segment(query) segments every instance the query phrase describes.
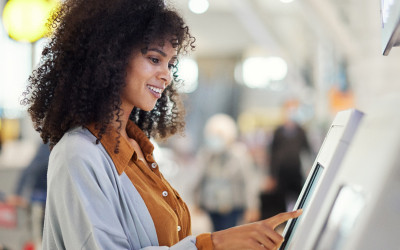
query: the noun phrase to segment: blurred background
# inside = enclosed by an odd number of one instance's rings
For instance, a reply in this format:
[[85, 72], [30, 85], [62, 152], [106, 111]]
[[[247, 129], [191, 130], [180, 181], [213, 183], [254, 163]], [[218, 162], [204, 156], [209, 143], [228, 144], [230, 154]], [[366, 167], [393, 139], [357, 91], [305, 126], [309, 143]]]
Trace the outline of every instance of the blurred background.
[[[215, 114], [226, 114], [234, 120], [237, 126], [237, 142], [244, 146], [252, 161], [251, 170], [258, 186], [254, 189], [259, 200], [258, 218], [264, 217], [262, 210], [267, 209], [262, 194], [273, 194], [278, 185], [270, 170], [271, 148], [275, 129], [289, 119], [297, 124], [304, 130], [309, 145], [308, 156], [299, 151], [301, 174], [306, 177], [331, 122], [338, 111], [351, 108], [363, 109], [375, 100], [389, 93], [400, 91], [400, 48], [393, 48], [387, 56], [383, 55], [382, 41], [383, 37], [382, 2], [378, 0], [172, 0], [167, 1], [181, 12], [196, 39], [196, 51], [180, 59], [179, 71], [185, 82], [182, 92], [187, 112], [187, 128], [184, 137], [175, 136], [166, 142], [154, 142], [157, 146], [155, 154], [165, 175], [182, 195], [193, 211], [193, 234], [213, 230], [212, 222], [196, 200], [196, 184], [201, 185], [200, 177], [202, 172], [197, 161], [199, 151], [207, 146], [204, 129], [208, 119]], [[0, 201], [0, 250], [2, 244], [10, 249], [34, 248], [32, 206], [28, 204], [7, 205], [7, 198], [14, 193], [22, 172], [34, 158], [40, 144], [39, 136], [33, 129], [25, 108], [20, 102], [29, 74], [39, 61], [42, 47], [46, 40], [40, 27], [42, 21], [56, 1], [50, 0], [0, 0], [1, 19], [0, 26]], [[25, 34], [37, 29], [36, 34]], [[290, 209], [290, 203], [286, 203], [285, 209]], [[26, 8], [25, 12], [18, 8]]]

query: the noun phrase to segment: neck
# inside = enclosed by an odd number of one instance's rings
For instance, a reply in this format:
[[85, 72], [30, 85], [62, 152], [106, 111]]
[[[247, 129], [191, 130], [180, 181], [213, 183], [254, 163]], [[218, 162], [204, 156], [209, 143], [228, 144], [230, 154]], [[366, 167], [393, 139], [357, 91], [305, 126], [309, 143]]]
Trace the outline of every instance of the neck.
[[126, 129], [127, 123], [129, 119], [130, 112], [127, 112], [127, 109], [122, 109], [121, 107], [121, 116], [120, 114], [119, 120], [120, 122], [117, 121], [117, 115], [114, 115], [114, 119], [112, 125], [114, 128], [118, 129], [120, 126], [121, 124], [120, 132], [121, 136], [126, 137], [124, 138], [129, 139], [129, 137], [127, 134]]

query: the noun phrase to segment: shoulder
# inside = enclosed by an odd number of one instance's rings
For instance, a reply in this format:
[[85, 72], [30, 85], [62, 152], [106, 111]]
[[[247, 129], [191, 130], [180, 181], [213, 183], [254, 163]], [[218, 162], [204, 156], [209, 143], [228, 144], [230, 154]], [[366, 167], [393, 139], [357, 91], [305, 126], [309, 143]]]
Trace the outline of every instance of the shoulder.
[[96, 144], [96, 137], [85, 128], [80, 127], [68, 131], [56, 145], [53, 149], [50, 156], [50, 168], [55, 168], [55, 169], [63, 167], [64, 169], [81, 171], [83, 167], [90, 168], [94, 168], [95, 166], [104, 165], [109, 162], [108, 155], [100, 143]]
[[92, 144], [96, 144], [96, 138], [88, 129], [81, 127], [76, 127], [66, 132], [59, 142], [57, 144], [55, 147], [66, 146], [78, 146], [82, 144], [86, 147], [86, 146], [90, 146]]
[[94, 153], [100, 151], [100, 144], [96, 144], [96, 137], [89, 132], [86, 128], [79, 127], [68, 131], [61, 139], [52, 150], [52, 154], [56, 154], [60, 155], [60, 154], [66, 157], [73, 157], [79, 155], [83, 156], [89, 153]]

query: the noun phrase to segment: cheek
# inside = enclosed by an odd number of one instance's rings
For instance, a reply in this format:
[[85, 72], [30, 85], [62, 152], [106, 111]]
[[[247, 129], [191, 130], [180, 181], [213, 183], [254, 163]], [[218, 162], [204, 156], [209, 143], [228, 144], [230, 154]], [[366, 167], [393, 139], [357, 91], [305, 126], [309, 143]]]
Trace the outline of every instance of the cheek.
[[[131, 68], [130, 71], [128, 71], [126, 79], [126, 84], [125, 89], [133, 89], [137, 88], [137, 86], [141, 80], [142, 76], [142, 74], [141, 70], [136, 67], [137, 68]], [[133, 64], [132, 66], [134, 66]]]
[[138, 83], [137, 79], [133, 78], [129, 78], [131, 79], [128, 79], [127, 84], [124, 89], [124, 95], [131, 95], [138, 92], [140, 88], [140, 84]]
[[154, 69], [151, 65], [144, 63], [143, 63], [139, 65], [138, 66], [136, 69], [136, 74], [137, 74], [139, 78], [144, 79], [151, 77], [154, 73]]
[[152, 77], [153, 73], [151, 65], [147, 65], [146, 63], [135, 64], [136, 67], [132, 69], [131, 73], [129, 74], [129, 78], [131, 82], [135, 82], [138, 83], [147, 81], [148, 79]]

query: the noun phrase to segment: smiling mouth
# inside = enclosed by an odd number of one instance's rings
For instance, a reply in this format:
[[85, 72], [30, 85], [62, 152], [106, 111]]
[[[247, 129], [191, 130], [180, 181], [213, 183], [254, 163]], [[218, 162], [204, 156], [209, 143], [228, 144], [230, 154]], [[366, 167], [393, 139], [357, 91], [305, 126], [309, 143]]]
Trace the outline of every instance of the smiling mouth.
[[156, 98], [160, 98], [163, 91], [163, 89], [155, 87], [156, 86], [147, 85], [147, 87]]

